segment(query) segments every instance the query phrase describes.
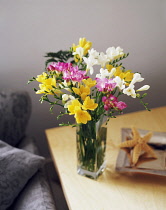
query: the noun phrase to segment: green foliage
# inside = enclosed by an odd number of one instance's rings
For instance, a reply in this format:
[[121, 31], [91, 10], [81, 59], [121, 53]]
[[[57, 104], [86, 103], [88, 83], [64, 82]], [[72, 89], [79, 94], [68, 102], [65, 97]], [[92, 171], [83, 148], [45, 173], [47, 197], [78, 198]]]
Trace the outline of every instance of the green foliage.
[[119, 58], [116, 59], [109, 63], [109, 64], [114, 66], [115, 67], [121, 66], [122, 64], [123, 63], [117, 64], [117, 63], [122, 60], [129, 56], [129, 53], [125, 54]]
[[[48, 58], [45, 63], [45, 67], [47, 67], [48, 63], [53, 62], [66, 62], [70, 59], [73, 58], [72, 52], [70, 51], [63, 51], [61, 50], [57, 52], [49, 52], [45, 54], [47, 55], [43, 56]], [[70, 63], [71, 61], [71, 63], [75, 61], [71, 60]]]
[[36, 80], [35, 76], [34, 78], [33, 76], [32, 79], [30, 79], [27, 83], [27, 84], [31, 83], [31, 82]]
[[142, 98], [143, 100], [146, 95], [147, 97], [147, 93], [144, 93], [142, 96], [138, 95], [140, 96], [136, 97], [140, 99], [140, 103], [143, 105], [146, 110], [151, 111], [148, 107], [148, 103], [143, 102]]

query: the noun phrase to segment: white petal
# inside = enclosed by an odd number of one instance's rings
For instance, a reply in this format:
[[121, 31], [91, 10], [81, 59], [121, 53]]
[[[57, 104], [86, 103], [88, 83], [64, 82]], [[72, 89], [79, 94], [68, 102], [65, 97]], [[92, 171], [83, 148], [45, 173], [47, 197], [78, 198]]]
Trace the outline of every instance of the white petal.
[[140, 82], [144, 80], [144, 77], [143, 79], [139, 73], [135, 73], [132, 80], [130, 84], [135, 84], [136, 82]]
[[144, 91], [149, 89], [151, 87], [149, 85], [145, 85], [143, 86], [136, 91]]
[[94, 71], [92, 66], [90, 69], [90, 74], [92, 75]]
[[110, 74], [110, 78], [113, 76], [116, 71], [116, 68], [112, 68]]
[[69, 97], [69, 95], [65, 94], [62, 95], [62, 100], [65, 101], [67, 101]]

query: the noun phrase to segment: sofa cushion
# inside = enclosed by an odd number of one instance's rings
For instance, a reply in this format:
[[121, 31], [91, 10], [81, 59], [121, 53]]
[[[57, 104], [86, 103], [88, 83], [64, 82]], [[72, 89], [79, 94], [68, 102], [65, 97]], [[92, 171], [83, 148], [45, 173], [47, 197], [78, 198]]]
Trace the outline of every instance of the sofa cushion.
[[20, 149], [15, 148], [0, 140], [0, 209], [3, 210], [10, 206], [19, 193], [23, 188], [27, 182], [38, 170], [43, 164], [44, 162], [44, 158], [39, 156]]
[[17, 146], [17, 148], [22, 149], [37, 155], [40, 155], [40, 153], [37, 146], [36, 139], [34, 137], [26, 136], [22, 139], [22, 140]]
[[55, 210], [55, 204], [46, 178], [42, 170], [39, 170], [28, 182], [24, 188], [15, 200], [8, 210]]
[[24, 137], [26, 129], [27, 124], [30, 116], [31, 110], [31, 101], [29, 95], [26, 91], [19, 91], [7, 90], [5, 91], [0, 91], [0, 139], [1, 139], [11, 145], [14, 146], [19, 143], [20, 140]]

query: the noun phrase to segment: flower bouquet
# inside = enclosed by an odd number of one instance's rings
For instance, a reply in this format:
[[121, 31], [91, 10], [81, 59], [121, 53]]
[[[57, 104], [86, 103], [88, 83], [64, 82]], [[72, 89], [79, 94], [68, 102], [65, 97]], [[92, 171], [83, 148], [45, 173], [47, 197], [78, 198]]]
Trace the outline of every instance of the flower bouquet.
[[140, 100], [144, 107], [148, 110], [147, 103], [144, 103], [142, 99], [148, 94], [145, 93], [141, 95], [139, 92], [144, 91], [149, 89], [150, 85], [145, 85], [140, 88], [135, 90], [135, 84], [144, 80], [140, 73], [135, 73], [130, 70], [126, 70], [121, 61], [126, 58], [129, 54], [124, 53], [123, 49], [119, 47], [109, 47], [106, 51], [106, 53], [98, 52], [92, 47], [92, 43], [86, 40], [86, 38], [80, 38], [78, 45], [73, 44], [71, 48], [67, 51], [59, 51], [55, 53], [47, 53], [46, 68], [44, 72], [36, 77], [34, 77], [28, 82], [36, 81], [40, 83], [38, 89], [34, 89], [37, 94], [42, 94], [40, 100], [41, 102], [46, 101], [50, 104], [50, 111], [56, 104], [64, 108], [57, 117], [58, 119], [65, 115], [73, 115], [75, 119], [75, 123], [68, 122], [59, 124], [65, 126], [69, 125], [76, 126], [77, 135], [76, 136], [77, 141], [78, 169], [78, 173], [87, 176], [94, 178], [97, 178], [105, 166], [105, 160], [104, 162], [106, 143], [106, 126], [103, 127], [103, 121], [107, 124], [108, 120], [114, 117], [118, 113], [122, 113], [123, 109], [127, 107], [126, 102], [119, 100], [120, 96], [124, 94]]

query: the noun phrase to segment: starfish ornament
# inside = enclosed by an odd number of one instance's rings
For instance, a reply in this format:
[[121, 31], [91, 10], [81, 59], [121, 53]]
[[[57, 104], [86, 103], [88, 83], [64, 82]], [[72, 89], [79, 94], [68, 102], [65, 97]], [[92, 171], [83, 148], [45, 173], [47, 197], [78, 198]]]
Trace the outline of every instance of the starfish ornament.
[[153, 150], [147, 143], [150, 139], [152, 136], [152, 132], [147, 133], [145, 136], [141, 137], [138, 131], [134, 126], [132, 129], [133, 138], [130, 140], [126, 140], [128, 141], [123, 142], [118, 146], [122, 149], [123, 149], [129, 153], [132, 149], [132, 157], [130, 154], [131, 163], [134, 165], [136, 165], [143, 150], [146, 154], [146, 156], [149, 156], [149, 154], [151, 158], [157, 159], [157, 157], [154, 151]]

